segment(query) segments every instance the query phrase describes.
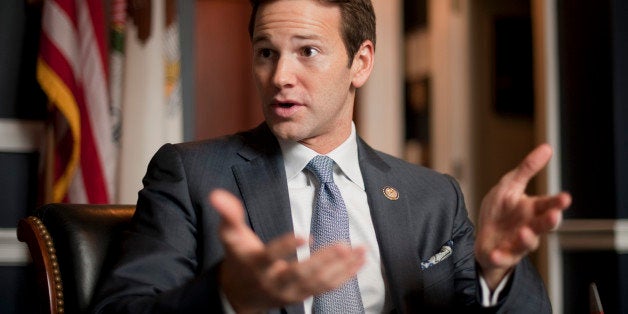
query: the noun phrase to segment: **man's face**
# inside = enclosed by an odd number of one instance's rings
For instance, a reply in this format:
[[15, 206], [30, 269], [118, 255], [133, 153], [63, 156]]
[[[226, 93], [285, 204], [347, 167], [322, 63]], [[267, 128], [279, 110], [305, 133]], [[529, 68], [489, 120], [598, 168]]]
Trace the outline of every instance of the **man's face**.
[[320, 153], [326, 153], [344, 141], [350, 132], [355, 91], [355, 66], [349, 67], [347, 54], [341, 35], [341, 15], [339, 7], [308, 0], [292, 0], [288, 1], [273, 1], [260, 6], [256, 17], [253, 35], [253, 69], [255, 82], [262, 101], [264, 115], [274, 134], [281, 139], [298, 141]]

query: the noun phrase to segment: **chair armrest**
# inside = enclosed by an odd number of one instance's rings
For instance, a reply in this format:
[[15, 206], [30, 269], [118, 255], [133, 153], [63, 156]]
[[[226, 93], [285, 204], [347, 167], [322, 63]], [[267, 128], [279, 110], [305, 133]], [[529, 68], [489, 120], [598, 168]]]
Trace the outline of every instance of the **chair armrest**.
[[64, 313], [64, 300], [62, 280], [57, 259], [55, 247], [53, 241], [46, 228], [40, 219], [34, 216], [30, 216], [19, 221], [17, 232], [18, 240], [27, 244], [35, 267], [37, 281], [40, 291], [40, 296], [46, 304], [48, 304], [50, 313]]

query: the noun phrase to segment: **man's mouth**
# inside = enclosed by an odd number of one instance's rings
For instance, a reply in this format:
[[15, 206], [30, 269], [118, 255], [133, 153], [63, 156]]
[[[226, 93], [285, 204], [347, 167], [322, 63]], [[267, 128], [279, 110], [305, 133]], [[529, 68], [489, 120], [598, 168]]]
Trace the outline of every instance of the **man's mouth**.
[[290, 117], [298, 111], [302, 107], [300, 103], [295, 101], [289, 100], [287, 100], [287, 99], [283, 101], [279, 101], [275, 100], [272, 106], [274, 108], [273, 111], [276, 115], [283, 118], [287, 118]]

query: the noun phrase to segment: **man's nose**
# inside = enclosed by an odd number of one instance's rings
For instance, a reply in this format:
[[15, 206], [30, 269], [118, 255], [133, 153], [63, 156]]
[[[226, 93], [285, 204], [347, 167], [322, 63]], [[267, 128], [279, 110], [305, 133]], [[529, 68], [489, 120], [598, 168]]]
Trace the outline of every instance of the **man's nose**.
[[282, 88], [294, 86], [296, 78], [295, 73], [295, 66], [293, 61], [286, 57], [281, 56], [277, 61], [273, 78], [273, 82], [277, 88]]

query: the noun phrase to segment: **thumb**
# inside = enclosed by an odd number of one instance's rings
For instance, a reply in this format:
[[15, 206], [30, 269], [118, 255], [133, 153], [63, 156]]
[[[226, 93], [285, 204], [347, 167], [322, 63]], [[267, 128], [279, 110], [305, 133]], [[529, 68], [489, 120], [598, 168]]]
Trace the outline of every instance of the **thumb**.
[[208, 198], [210, 203], [217, 211], [221, 218], [219, 232], [226, 249], [237, 254], [244, 254], [250, 250], [256, 250], [263, 246], [261, 241], [246, 224], [244, 219], [245, 211], [243, 206], [240, 200], [228, 191], [222, 189], [218, 189], [211, 192]]
[[241, 202], [231, 193], [222, 189], [213, 190], [209, 195], [209, 202], [216, 210], [222, 219], [221, 225], [232, 228], [238, 228], [244, 226], [244, 209]]

